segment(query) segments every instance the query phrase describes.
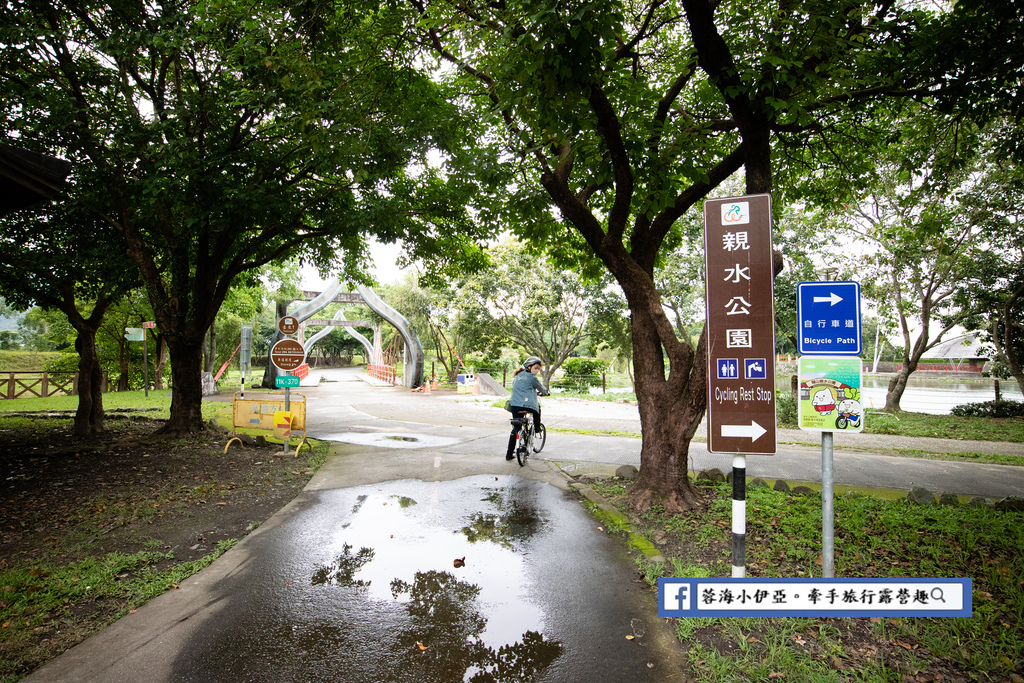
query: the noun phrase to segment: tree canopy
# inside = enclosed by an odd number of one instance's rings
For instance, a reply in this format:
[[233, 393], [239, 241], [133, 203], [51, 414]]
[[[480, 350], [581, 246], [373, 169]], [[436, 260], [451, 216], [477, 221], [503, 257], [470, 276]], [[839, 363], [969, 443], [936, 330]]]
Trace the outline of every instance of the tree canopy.
[[385, 242], [403, 239], [441, 271], [477, 253], [471, 243], [477, 229], [464, 210], [467, 185], [448, 181], [426, 157], [427, 149], [451, 149], [461, 130], [455, 111], [413, 63], [402, 37], [408, 18], [400, 7], [356, 0], [332, 4], [269, 2], [254, 6], [219, 0], [167, 4], [149, 1], [86, 6], [75, 2], [31, 0], [0, 7], [0, 96], [9, 104], [0, 115], [0, 125], [60, 153], [75, 165], [76, 187], [94, 191], [71, 194], [93, 217], [119, 233], [144, 280], [158, 326], [169, 346], [175, 390], [167, 432], [201, 430], [199, 373], [201, 343], [232, 283], [271, 261], [301, 253], [323, 271], [340, 270], [359, 278], [369, 234]]
[[773, 192], [778, 207], [787, 193], [847, 185], [866, 168], [869, 151], [893, 132], [875, 124], [877, 111], [896, 98], [924, 92], [934, 83], [907, 79], [906, 61], [913, 57], [921, 28], [933, 18], [918, 8], [890, 2], [825, 1], [728, 3], [698, 0], [593, 3], [581, 1], [539, 0], [511, 3], [466, 3], [447, 0], [412, 0], [421, 13], [421, 40], [452, 69], [451, 83], [481, 120], [492, 124], [491, 142], [515, 172], [505, 208], [524, 239], [541, 240], [555, 258], [589, 270], [608, 269], [622, 288], [630, 308], [637, 392], [644, 434], [640, 474], [629, 495], [639, 509], [657, 503], [669, 510], [683, 510], [697, 503], [686, 476], [688, 445], [705, 411], [707, 348], [677, 336], [654, 283], [654, 269], [679, 239], [679, 219], [742, 168], [746, 194]]

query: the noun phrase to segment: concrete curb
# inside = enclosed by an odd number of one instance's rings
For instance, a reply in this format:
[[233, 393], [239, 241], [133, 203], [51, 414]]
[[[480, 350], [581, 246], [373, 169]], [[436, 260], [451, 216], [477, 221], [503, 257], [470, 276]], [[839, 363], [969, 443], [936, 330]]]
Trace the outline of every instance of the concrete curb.
[[595, 506], [595, 515], [613, 528], [624, 532], [627, 536], [627, 541], [629, 546], [641, 552], [649, 562], [663, 564], [667, 561], [650, 540], [632, 530], [630, 521], [596, 491], [588, 485], [576, 482], [556, 464], [552, 463], [557, 469], [561, 476], [565, 478], [568, 486], [582, 495]]

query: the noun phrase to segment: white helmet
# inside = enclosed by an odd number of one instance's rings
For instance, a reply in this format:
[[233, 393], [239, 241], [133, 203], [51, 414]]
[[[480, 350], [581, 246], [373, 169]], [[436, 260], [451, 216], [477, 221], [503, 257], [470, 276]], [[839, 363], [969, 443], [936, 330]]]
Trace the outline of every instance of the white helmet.
[[533, 365], [539, 364], [543, 366], [543, 360], [536, 356], [529, 356], [523, 364], [522, 368], [528, 371]]

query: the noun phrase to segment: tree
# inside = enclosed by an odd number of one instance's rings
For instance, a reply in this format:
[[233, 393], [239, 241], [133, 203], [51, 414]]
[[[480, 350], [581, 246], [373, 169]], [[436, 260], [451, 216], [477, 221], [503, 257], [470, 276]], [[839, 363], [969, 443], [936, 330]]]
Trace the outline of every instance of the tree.
[[103, 374], [96, 346], [96, 335], [109, 308], [121, 299], [139, 280], [138, 270], [124, 255], [123, 239], [113, 227], [99, 220], [78, 202], [62, 202], [34, 210], [26, 210], [0, 218], [0, 251], [5, 255], [0, 261], [0, 290], [8, 301], [24, 308], [33, 305], [63, 313], [76, 332], [75, 349], [79, 355], [79, 401], [74, 420], [74, 432], [80, 436], [101, 433], [104, 428], [103, 395]]
[[488, 250], [492, 266], [468, 278], [460, 289], [458, 304], [463, 310], [488, 320], [505, 336], [528, 353], [538, 356], [543, 362], [541, 374], [543, 386], [549, 387], [551, 376], [579, 345], [583, 338], [591, 302], [600, 290], [599, 284], [586, 282], [575, 273], [554, 267], [548, 260], [520, 242], [506, 241]]
[[1021, 220], [1024, 216], [1024, 171], [1020, 163], [1001, 153], [1007, 136], [1014, 137], [1020, 134], [1020, 123], [1012, 120], [998, 120], [985, 127], [984, 136], [988, 144], [983, 149], [983, 172], [974, 178], [974, 184], [961, 198], [963, 205], [974, 214], [984, 217], [985, 240], [989, 248], [976, 256], [978, 276], [970, 290], [985, 313], [978, 324], [987, 328], [989, 341], [993, 344], [997, 356], [1024, 393], [1024, 234], [1021, 230]]
[[992, 214], [972, 210], [959, 201], [960, 195], [976, 183], [976, 173], [982, 170], [977, 156], [965, 166], [962, 157], [974, 155], [972, 150], [960, 148], [965, 138], [948, 135], [942, 118], [919, 116], [905, 125], [903, 141], [889, 149], [879, 163], [866, 201], [854, 208], [855, 222], [849, 227], [873, 247], [866, 259], [864, 277], [868, 282], [867, 293], [876, 303], [881, 317], [899, 330], [903, 341], [900, 371], [889, 381], [885, 410], [898, 413], [907, 382], [925, 352], [937, 345], [950, 330], [969, 321], [981, 310], [970, 289], [979, 272], [977, 268], [989, 246], [983, 235]]
[[776, 192], [776, 199], [802, 176], [839, 185], [836, 175], [820, 178], [832, 154], [852, 170], [883, 134], [865, 125], [875, 104], [906, 90], [900, 61], [925, 14], [893, 3], [848, 2], [724, 3], [707, 0], [589, 3], [578, 1], [533, 0], [523, 3], [467, 3], [444, 0], [412, 0], [421, 13], [423, 42], [456, 70], [451, 81], [483, 122], [494, 124], [490, 139], [509, 175], [497, 179], [493, 160], [481, 169], [487, 178], [507, 181], [512, 193], [505, 208], [521, 238], [544, 244], [552, 255], [582, 273], [607, 269], [622, 288], [630, 309], [635, 379], [643, 432], [640, 475], [628, 491], [631, 504], [641, 510], [656, 504], [673, 513], [700, 504], [687, 478], [687, 452], [706, 407], [706, 335], [695, 345], [677, 337], [654, 283], [654, 269], [678, 237], [678, 220], [742, 168], [746, 193]]
[[[0, 94], [6, 104], [1, 125], [52, 144], [75, 163], [80, 187], [98, 188], [95, 196], [81, 195], [82, 206], [119, 234], [143, 278], [160, 334], [169, 348], [174, 386], [170, 418], [161, 431], [172, 434], [202, 431], [200, 375], [203, 341], [233, 283], [252, 284], [256, 268], [301, 252], [323, 270], [340, 269], [358, 278], [368, 234], [388, 242], [402, 238], [420, 254], [436, 253], [435, 267], [442, 270], [474, 250], [462, 248], [476, 229], [462, 209], [458, 179], [448, 184], [424, 156], [427, 148], [454, 145], [458, 124], [430, 81], [418, 72], [401, 48], [405, 17], [400, 7], [356, 0], [339, 3], [266, 2], [255, 6], [217, 0], [176, 3], [142, 2], [109, 6], [57, 0], [30, 0], [0, 8]], [[418, 171], [408, 171], [412, 160], [421, 162]]]

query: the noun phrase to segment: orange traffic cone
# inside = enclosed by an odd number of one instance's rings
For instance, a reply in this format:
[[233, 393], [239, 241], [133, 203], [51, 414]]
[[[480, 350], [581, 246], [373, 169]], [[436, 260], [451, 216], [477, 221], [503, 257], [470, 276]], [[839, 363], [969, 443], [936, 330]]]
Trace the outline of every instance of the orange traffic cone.
[[479, 395], [480, 393], [479, 380], [475, 378], [473, 386], [473, 395]]
[[438, 386], [438, 381], [435, 376], [433, 380], [432, 385], [432, 389], [436, 391], [437, 389], [438, 391], [439, 384]]
[[430, 382], [427, 382], [422, 385], [421, 389], [423, 393], [429, 395], [431, 392]]

